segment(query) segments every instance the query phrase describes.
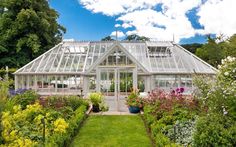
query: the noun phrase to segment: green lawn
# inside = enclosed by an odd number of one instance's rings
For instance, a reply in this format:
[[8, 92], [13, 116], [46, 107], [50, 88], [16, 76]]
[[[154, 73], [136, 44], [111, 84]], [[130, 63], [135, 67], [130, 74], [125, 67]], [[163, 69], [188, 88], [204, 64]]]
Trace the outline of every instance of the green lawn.
[[94, 146], [99, 147], [103, 146], [110, 147], [148, 147], [152, 146], [150, 140], [148, 136], [142, 120], [139, 116], [90, 116], [82, 127], [77, 135], [72, 142], [71, 147], [89, 147]]

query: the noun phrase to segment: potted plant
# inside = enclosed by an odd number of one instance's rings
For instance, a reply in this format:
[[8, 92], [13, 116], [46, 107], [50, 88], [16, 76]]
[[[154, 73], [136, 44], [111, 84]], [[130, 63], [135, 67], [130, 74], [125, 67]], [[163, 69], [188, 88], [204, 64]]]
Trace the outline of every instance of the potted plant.
[[133, 90], [129, 96], [128, 97], [126, 101], [129, 109], [130, 113], [138, 113], [140, 112], [140, 108], [141, 108], [143, 103], [142, 99], [139, 95], [138, 90]]
[[89, 96], [89, 98], [92, 104], [92, 111], [95, 112], [99, 112], [100, 110], [104, 110], [103, 111], [108, 109], [106, 105], [105, 107], [104, 99], [103, 95], [100, 93], [91, 93]]

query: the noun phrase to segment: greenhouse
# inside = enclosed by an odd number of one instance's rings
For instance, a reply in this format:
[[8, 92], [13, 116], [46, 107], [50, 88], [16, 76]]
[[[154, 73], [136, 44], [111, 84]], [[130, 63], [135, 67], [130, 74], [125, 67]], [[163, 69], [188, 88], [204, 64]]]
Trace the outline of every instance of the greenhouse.
[[156, 88], [159, 88], [168, 91], [178, 88], [184, 87], [186, 93], [191, 93], [194, 88], [192, 80], [193, 76], [199, 74], [205, 74], [212, 76], [216, 74], [216, 69], [179, 45], [172, 42], [164, 41], [135, 41], [131, 42], [125, 41], [104, 41], [99, 42], [92, 41], [88, 42], [68, 41], [63, 41], [37, 58], [15, 72], [15, 89], [21, 88], [32, 89], [43, 95], [52, 95], [57, 94], [66, 95], [70, 94], [77, 95], [85, 95], [91, 92], [101, 92], [107, 96], [127, 96], [130, 91], [134, 88], [138, 88], [142, 92], [148, 92]]

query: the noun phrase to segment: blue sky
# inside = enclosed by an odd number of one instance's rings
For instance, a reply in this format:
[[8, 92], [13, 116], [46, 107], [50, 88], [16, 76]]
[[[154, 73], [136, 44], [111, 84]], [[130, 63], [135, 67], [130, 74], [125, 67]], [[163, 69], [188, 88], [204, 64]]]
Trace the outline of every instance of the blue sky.
[[[106, 3], [105, 0], [96, 1], [82, 0], [81, 1], [75, 0], [50, 0], [49, 2], [50, 6], [56, 10], [60, 14], [58, 22], [67, 29], [64, 39], [87, 40], [100, 40], [104, 37], [109, 35], [116, 30], [115, 25], [119, 24], [118, 30], [121, 34], [120, 39], [122, 39], [128, 34], [133, 32], [144, 36], [156, 36], [156, 38], [166, 40], [173, 37], [173, 33], [175, 37], [180, 44], [193, 43], [202, 43], [206, 42], [205, 34], [217, 34], [218, 32], [213, 29], [214, 24], [210, 24], [211, 22], [206, 21], [209, 14], [205, 15], [207, 9], [216, 7], [220, 4], [217, 3], [210, 5], [212, 3], [203, 2], [200, 0], [182, 0], [185, 1], [194, 1], [193, 5], [186, 2], [185, 4], [182, 2], [170, 4], [168, 3], [150, 3], [144, 2], [139, 4], [133, 1], [127, 0], [127, 3], [111, 0]], [[175, 7], [171, 5], [177, 5], [183, 8], [182, 14], [178, 12], [175, 17]], [[171, 27], [172, 23], [176, 24], [176, 28]], [[169, 32], [169, 36], [166, 35], [164, 31]], [[112, 1], [116, 4], [108, 3]], [[125, 27], [125, 24], [130, 27]], [[212, 33], [208, 30], [213, 30]], [[200, 1], [197, 4], [196, 1]], [[154, 31], [156, 31], [154, 35], [153, 35]], [[153, 16], [149, 18], [152, 14]], [[174, 17], [170, 19], [169, 17]], [[231, 0], [224, 0], [229, 1]]]

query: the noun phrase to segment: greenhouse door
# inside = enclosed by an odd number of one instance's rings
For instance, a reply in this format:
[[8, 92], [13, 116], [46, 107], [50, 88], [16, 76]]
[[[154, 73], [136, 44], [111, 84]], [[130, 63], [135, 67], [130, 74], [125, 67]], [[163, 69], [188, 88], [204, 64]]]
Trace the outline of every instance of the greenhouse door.
[[100, 84], [98, 86], [98, 91], [102, 92], [104, 96], [106, 96], [127, 97], [135, 86], [134, 86], [137, 80], [138, 79], [134, 79], [135, 77], [137, 78], [137, 76], [133, 76], [135, 75], [133, 68], [117, 68], [113, 69], [109, 68], [100, 68], [99, 71], [100, 71], [99, 74], [100, 75], [98, 80]]
[[116, 111], [123, 112], [128, 111], [128, 109], [125, 103], [125, 98], [129, 95], [133, 88], [137, 87], [137, 77], [137, 72], [135, 67], [116, 67], [115, 69], [113, 68], [98, 68], [97, 76], [99, 85], [97, 85], [97, 91], [100, 91], [105, 97], [106, 102], [109, 106], [109, 111]]
[[132, 69], [128, 69], [124, 68], [126, 69], [120, 69], [116, 72], [118, 72], [117, 77], [117, 90], [118, 88], [117, 93], [118, 91], [117, 95], [120, 97], [118, 98], [123, 98], [128, 96], [132, 90], [133, 88], [133, 71]]

